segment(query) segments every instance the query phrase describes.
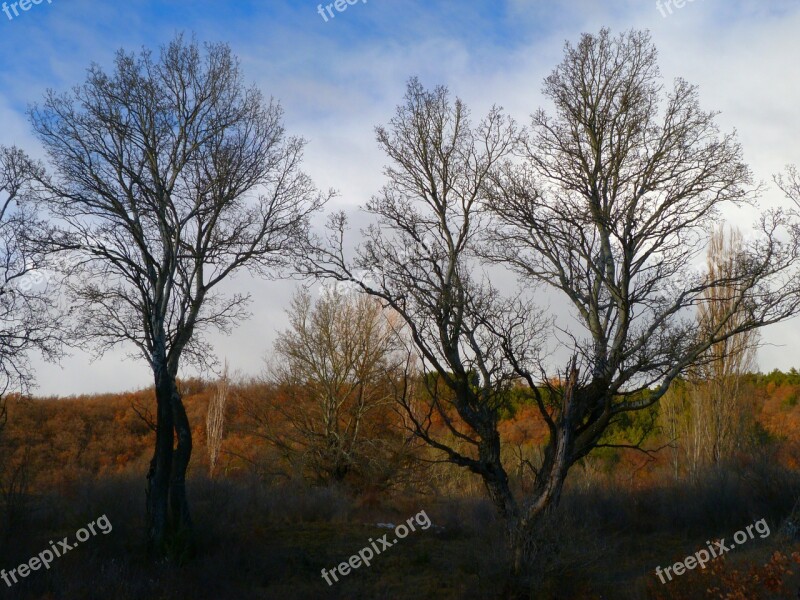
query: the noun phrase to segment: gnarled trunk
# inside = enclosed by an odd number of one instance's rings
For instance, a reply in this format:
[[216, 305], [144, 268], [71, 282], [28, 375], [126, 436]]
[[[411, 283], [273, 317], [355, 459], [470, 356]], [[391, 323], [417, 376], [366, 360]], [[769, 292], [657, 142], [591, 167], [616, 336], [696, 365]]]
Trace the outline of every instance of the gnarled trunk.
[[192, 444], [191, 430], [182, 399], [178, 390], [175, 376], [163, 360], [155, 360], [154, 364], [155, 386], [157, 406], [156, 445], [147, 477], [147, 541], [148, 551], [152, 557], [159, 558], [167, 556], [180, 562], [194, 551], [193, 529], [186, 493], [186, 474], [191, 456]]
[[578, 378], [575, 358], [573, 357], [563, 391], [563, 402], [560, 418], [554, 422], [550, 440], [545, 451], [543, 462], [537, 474], [533, 492], [517, 518], [509, 522], [507, 528], [509, 532], [509, 543], [512, 559], [511, 572], [512, 578], [519, 578], [530, 569], [530, 563], [535, 555], [536, 530], [546, 512], [556, 507], [559, 502], [569, 467], [575, 461], [574, 446], [574, 425], [580, 404], [576, 397]]
[[177, 445], [174, 451], [170, 484], [170, 504], [173, 533], [180, 545], [181, 554], [192, 554], [194, 550], [193, 530], [186, 491], [186, 475], [192, 451], [192, 442], [191, 429], [182, 399], [177, 387], [173, 385], [172, 403], [175, 431], [177, 435]]
[[508, 541], [511, 558], [511, 577], [522, 577], [530, 570], [532, 561], [536, 556], [536, 544], [537, 528], [549, 510], [553, 510], [557, 507], [560, 497], [566, 473], [552, 472], [542, 486], [534, 494], [530, 505], [520, 517], [507, 521]]
[[172, 406], [172, 383], [165, 367], [155, 373], [155, 384], [157, 407], [156, 444], [147, 477], [146, 502], [147, 522], [147, 547], [151, 556], [160, 556], [164, 554], [169, 527], [169, 492], [172, 469], [174, 438], [174, 420]]

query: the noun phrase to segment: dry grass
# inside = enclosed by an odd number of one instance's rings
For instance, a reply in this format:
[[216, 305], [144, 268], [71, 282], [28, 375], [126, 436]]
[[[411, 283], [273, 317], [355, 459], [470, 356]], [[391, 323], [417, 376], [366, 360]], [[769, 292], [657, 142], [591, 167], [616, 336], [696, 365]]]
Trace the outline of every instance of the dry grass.
[[[31, 497], [24, 520], [4, 533], [0, 550], [0, 565], [10, 569], [46, 548], [49, 540], [64, 537], [105, 512], [115, 528], [109, 535], [95, 538], [56, 561], [49, 571], [38, 571], [2, 595], [11, 599], [70, 599], [93, 598], [137, 599], [316, 598], [496, 598], [506, 581], [503, 542], [490, 506], [481, 498], [449, 499], [399, 496], [376, 505], [362, 503], [339, 487], [315, 488], [299, 485], [267, 486], [255, 481], [193, 479], [190, 490], [201, 550], [200, 557], [184, 566], [152, 565], [144, 559], [142, 530], [142, 481], [138, 478], [120, 476], [75, 484], [68, 495]], [[728, 477], [727, 486], [710, 477], [703, 486], [679, 486], [622, 494], [610, 489], [566, 493], [560, 507], [541, 533], [543, 551], [534, 570], [537, 585], [531, 584], [531, 598], [702, 598], [709, 587], [741, 587], [755, 564], [764, 577], [777, 574], [780, 561], [765, 569], [775, 550], [787, 546], [776, 534], [785, 504], [779, 495], [786, 490], [799, 490], [796, 475], [752, 466]], [[763, 516], [769, 520], [773, 535], [714, 565], [719, 572], [687, 576], [665, 588], [651, 572], [658, 565], [667, 565], [702, 546], [708, 536], [727, 535]], [[428, 513], [436, 527], [417, 532], [330, 588], [321, 577], [321, 569], [335, 566], [387, 531], [374, 527], [377, 522], [399, 522], [422, 510]], [[791, 575], [783, 575], [790, 585], [795, 585]]]

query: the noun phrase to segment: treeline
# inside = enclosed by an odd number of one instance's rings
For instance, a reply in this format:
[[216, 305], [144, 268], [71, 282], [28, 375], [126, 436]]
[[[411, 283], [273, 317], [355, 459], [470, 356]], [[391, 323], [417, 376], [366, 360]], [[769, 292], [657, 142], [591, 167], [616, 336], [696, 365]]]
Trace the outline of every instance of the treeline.
[[[390, 494], [397, 490], [467, 496], [480, 490], [474, 483], [465, 487], [457, 469], [420, 463], [418, 459], [432, 456], [423, 446], [409, 444], [397, 412], [389, 405], [377, 407], [365, 417], [364, 453], [355, 453], [345, 474], [323, 465], [307, 444], [292, 444], [299, 434], [289, 420], [264, 421], [263, 416], [278, 407], [296, 406], [299, 397], [310, 407], [313, 397], [308, 386], [285, 387], [264, 381], [230, 382], [224, 437], [215, 474], [221, 478], [253, 477], [275, 483], [297, 480], [314, 486], [339, 482], [356, 494]], [[7, 495], [12, 488], [26, 494], [66, 492], [79, 481], [126, 473], [139, 475], [149, 459], [153, 432], [148, 420], [155, 406], [152, 389], [137, 392], [61, 398], [9, 398], [9, 424], [0, 440], [0, 491]], [[731, 462], [761, 454], [790, 468], [800, 467], [800, 374], [793, 368], [789, 372], [749, 373], [742, 376], [748, 409], [741, 417], [751, 425], [744, 443], [724, 459]], [[655, 451], [648, 455], [634, 448], [603, 448], [585, 460], [575, 476], [581, 483], [655, 485], [674, 472], [674, 452], [682, 453], [688, 441], [682, 437], [671, 439], [662, 425], [665, 415], [654, 408], [654, 413], [618, 424], [604, 440], [611, 446], [641, 442], [641, 448]], [[529, 395], [520, 390], [510, 395], [508, 408], [498, 426], [508, 451], [504, 459], [518, 486], [530, 485], [527, 460], [535, 460], [535, 452], [548, 432]], [[193, 476], [209, 477], [210, 466], [206, 418], [217, 389], [217, 382], [192, 379], [181, 382], [198, 447], [189, 469]], [[688, 465], [679, 460], [679, 477], [689, 475]], [[373, 448], [383, 449], [383, 453], [368, 453]], [[689, 420], [690, 412], [680, 416]]]

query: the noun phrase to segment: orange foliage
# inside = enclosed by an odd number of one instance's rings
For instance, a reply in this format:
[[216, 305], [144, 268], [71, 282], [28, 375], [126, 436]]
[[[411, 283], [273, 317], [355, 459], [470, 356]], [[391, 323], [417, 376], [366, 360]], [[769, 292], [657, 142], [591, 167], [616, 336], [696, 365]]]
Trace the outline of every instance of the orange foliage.
[[[152, 389], [133, 392], [63, 398], [9, 399], [9, 422], [0, 439], [0, 474], [27, 463], [32, 490], [59, 489], [82, 476], [99, 478], [109, 474], [128, 472], [144, 476], [151, 456], [154, 434], [134, 409], [152, 415], [156, 411]], [[268, 464], [275, 451], [253, 428], [243, 408], [243, 400], [271, 404], [288, 401], [288, 397], [273, 387], [256, 382], [235, 385], [232, 390], [233, 401], [228, 406], [228, 422], [219, 465], [220, 472], [229, 476], [252, 468], [255, 463]], [[800, 383], [763, 381], [747, 383], [747, 393], [752, 401], [756, 420], [773, 442], [777, 460], [791, 468], [800, 467]], [[504, 444], [516, 454], [524, 450], [526, 455], [535, 457], [535, 450], [546, 442], [548, 431], [536, 407], [522, 402], [511, 417], [500, 422], [499, 431]], [[669, 467], [670, 452], [660, 452], [650, 457], [636, 451], [620, 449], [600, 460], [613, 460], [615, 477], [635, 487], [651, 483]], [[207, 457], [205, 450], [205, 416], [213, 387], [199, 380], [180, 382], [195, 441], [190, 472], [207, 472]], [[372, 413], [368, 425], [375, 435], [397, 436], [398, 417], [393, 406]], [[434, 413], [431, 432], [444, 440], [450, 434], [440, 416]], [[453, 425], [469, 434], [459, 419], [453, 418]], [[648, 448], [660, 445], [659, 438], [645, 443]], [[277, 425], [287, 427], [278, 420]]]

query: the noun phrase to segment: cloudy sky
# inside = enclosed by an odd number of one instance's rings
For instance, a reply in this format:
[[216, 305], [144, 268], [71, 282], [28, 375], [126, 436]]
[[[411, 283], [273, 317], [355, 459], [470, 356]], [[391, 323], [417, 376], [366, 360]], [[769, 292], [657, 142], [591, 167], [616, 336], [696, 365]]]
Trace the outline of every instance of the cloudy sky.
[[[47, 88], [64, 90], [80, 82], [92, 62], [109, 65], [117, 49], [157, 48], [181, 31], [194, 32], [200, 41], [226, 41], [240, 57], [246, 77], [282, 103], [289, 132], [307, 138], [306, 169], [320, 188], [340, 191], [334, 207], [355, 211], [381, 186], [383, 159], [374, 140], [373, 126], [386, 122], [402, 97], [407, 79], [415, 74], [429, 87], [443, 82], [479, 116], [496, 103], [521, 122], [543, 103], [540, 92], [542, 79], [560, 61], [564, 42], [607, 26], [618, 32], [630, 28], [649, 29], [660, 52], [661, 70], [667, 81], [680, 76], [700, 86], [704, 107], [721, 111], [719, 122], [725, 130], [736, 129], [756, 177], [767, 182], [788, 163], [800, 163], [800, 34], [800, 4], [795, 0], [687, 0], [680, 9], [663, 0], [661, 9], [653, 1], [435, 0], [360, 0], [326, 22], [313, 0], [151, 1], [44, 0], [24, 11], [7, 4], [11, 19], [0, 11], [0, 144], [21, 146], [33, 155], [43, 156], [24, 115], [27, 105], [40, 99]], [[296, 283], [240, 279], [231, 285], [251, 292], [253, 316], [229, 337], [213, 337], [219, 354], [241, 373], [258, 374], [277, 330], [284, 326], [284, 312]], [[36, 361], [40, 394], [62, 394], [125, 390], [150, 384], [150, 377], [140, 361], [125, 360], [123, 350], [92, 362], [90, 354], [75, 352], [58, 366]], [[765, 330], [758, 363], [762, 370], [800, 366], [800, 319]], [[780, 194], [771, 186], [763, 199], [764, 205], [781, 203]], [[730, 219], [747, 220], [740, 213]]]

